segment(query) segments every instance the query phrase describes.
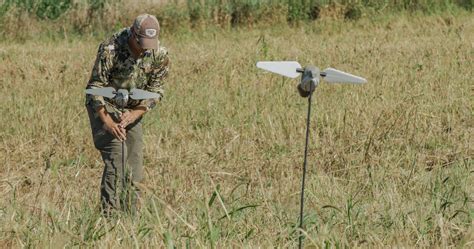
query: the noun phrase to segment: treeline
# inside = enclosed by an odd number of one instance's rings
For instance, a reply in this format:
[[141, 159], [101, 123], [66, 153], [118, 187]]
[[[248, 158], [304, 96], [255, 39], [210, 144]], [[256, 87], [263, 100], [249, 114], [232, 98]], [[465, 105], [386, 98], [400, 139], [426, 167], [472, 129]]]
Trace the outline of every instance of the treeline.
[[134, 16], [144, 11], [156, 15], [166, 29], [205, 27], [209, 25], [216, 25], [222, 27], [252, 26], [257, 24], [296, 23], [314, 21], [325, 17], [350, 20], [355, 20], [368, 15], [379, 15], [390, 12], [401, 11], [433, 13], [463, 9], [471, 12], [474, 5], [474, 0], [350, 0], [208, 0], [136, 0], [132, 1], [118, 0], [4, 0], [0, 5], [0, 35], [6, 37], [22, 36], [19, 32], [23, 29], [30, 33], [40, 32], [49, 27], [54, 27], [63, 32], [75, 32], [80, 34], [113, 30], [120, 26], [129, 25]]

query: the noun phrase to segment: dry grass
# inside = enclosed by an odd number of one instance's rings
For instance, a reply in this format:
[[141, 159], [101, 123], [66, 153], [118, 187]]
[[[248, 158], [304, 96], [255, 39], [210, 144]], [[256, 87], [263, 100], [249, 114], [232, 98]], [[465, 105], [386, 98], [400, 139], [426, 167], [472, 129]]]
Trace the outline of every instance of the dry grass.
[[474, 17], [465, 14], [459, 16], [427, 17], [405, 16], [373, 22], [364, 19], [356, 22], [323, 21], [293, 29], [286, 27], [257, 30], [211, 31], [170, 34], [162, 39], [171, 52], [173, 66], [164, 102], [145, 118], [146, 194], [141, 216], [134, 218], [124, 216], [107, 222], [98, 215], [98, 188], [102, 167], [98, 152], [94, 150], [83, 102], [83, 91], [92, 66], [98, 41], [92, 39], [49, 41], [28, 41], [22, 44], [2, 43], [0, 49], [0, 85], [2, 90], [0, 134], [0, 244], [7, 247], [139, 247], [189, 246], [194, 247], [293, 247], [297, 244], [296, 230], [303, 147], [306, 101], [297, 96], [295, 82], [257, 70], [254, 65], [257, 60], [296, 59], [305, 64], [334, 67], [367, 77], [370, 83], [362, 86], [320, 85], [315, 95], [311, 141], [306, 213], [306, 245], [350, 247], [471, 247], [474, 242], [473, 217], [473, 99]]

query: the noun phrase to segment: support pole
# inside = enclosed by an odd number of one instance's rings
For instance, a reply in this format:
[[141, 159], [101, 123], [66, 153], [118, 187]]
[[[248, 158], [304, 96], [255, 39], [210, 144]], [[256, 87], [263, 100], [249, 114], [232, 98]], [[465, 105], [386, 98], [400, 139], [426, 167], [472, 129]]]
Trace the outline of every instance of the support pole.
[[304, 205], [304, 199], [305, 183], [307, 164], [307, 158], [309, 143], [310, 118], [311, 110], [311, 105], [313, 92], [312, 91], [309, 95], [308, 100], [307, 123], [306, 121], [306, 138], [305, 142], [304, 161], [303, 166], [302, 183], [301, 188], [300, 209], [300, 214], [299, 235], [299, 244], [298, 248], [300, 249], [302, 248], [303, 232], [302, 234], [303, 229]]
[[[122, 195], [121, 193], [122, 201], [123, 205], [126, 205], [127, 193], [125, 192], [126, 190], [126, 175], [125, 168], [126, 170], [125, 163], [125, 142], [126, 141], [122, 140]], [[121, 111], [123, 116], [124, 110], [124, 109], [122, 106]]]

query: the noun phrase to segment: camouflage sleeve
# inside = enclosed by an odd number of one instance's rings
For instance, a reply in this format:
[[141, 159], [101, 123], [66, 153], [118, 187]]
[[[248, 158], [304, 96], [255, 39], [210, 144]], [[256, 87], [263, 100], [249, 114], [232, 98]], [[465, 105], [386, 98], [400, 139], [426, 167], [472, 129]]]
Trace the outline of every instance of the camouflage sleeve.
[[[114, 49], [109, 45], [102, 43], [99, 47], [95, 63], [92, 70], [91, 76], [86, 88], [89, 89], [100, 88], [105, 87], [109, 84], [108, 79], [108, 75], [109, 71], [112, 67], [112, 56], [111, 51]], [[86, 103], [91, 105], [95, 109], [101, 106], [105, 105], [104, 97], [100, 96], [96, 96], [87, 94], [86, 97]]]
[[157, 102], [159, 102], [164, 95], [163, 85], [165, 79], [168, 75], [170, 64], [170, 62], [167, 50], [165, 48], [161, 47], [157, 56], [156, 54], [152, 64], [152, 70], [147, 78], [147, 84], [144, 90], [160, 94], [160, 98], [154, 99], [142, 100], [139, 105], [145, 107], [149, 110], [155, 107]]

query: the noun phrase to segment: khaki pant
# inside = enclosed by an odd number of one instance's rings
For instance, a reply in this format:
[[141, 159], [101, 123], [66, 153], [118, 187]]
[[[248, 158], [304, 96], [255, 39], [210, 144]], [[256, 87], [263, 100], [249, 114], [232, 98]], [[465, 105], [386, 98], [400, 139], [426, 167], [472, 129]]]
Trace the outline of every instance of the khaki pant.
[[[142, 182], [143, 176], [143, 142], [141, 118], [126, 128], [127, 132], [125, 141], [122, 148], [122, 143], [111, 134], [103, 129], [103, 124], [98, 115], [92, 107], [87, 104], [87, 109], [91, 125], [93, 141], [95, 146], [100, 152], [105, 165], [102, 177], [100, 189], [101, 202], [104, 213], [107, 214], [114, 210], [120, 210], [124, 211], [135, 212], [136, 207], [136, 203], [139, 197], [139, 190], [136, 183]], [[125, 161], [125, 168], [122, 164], [122, 149]]]

